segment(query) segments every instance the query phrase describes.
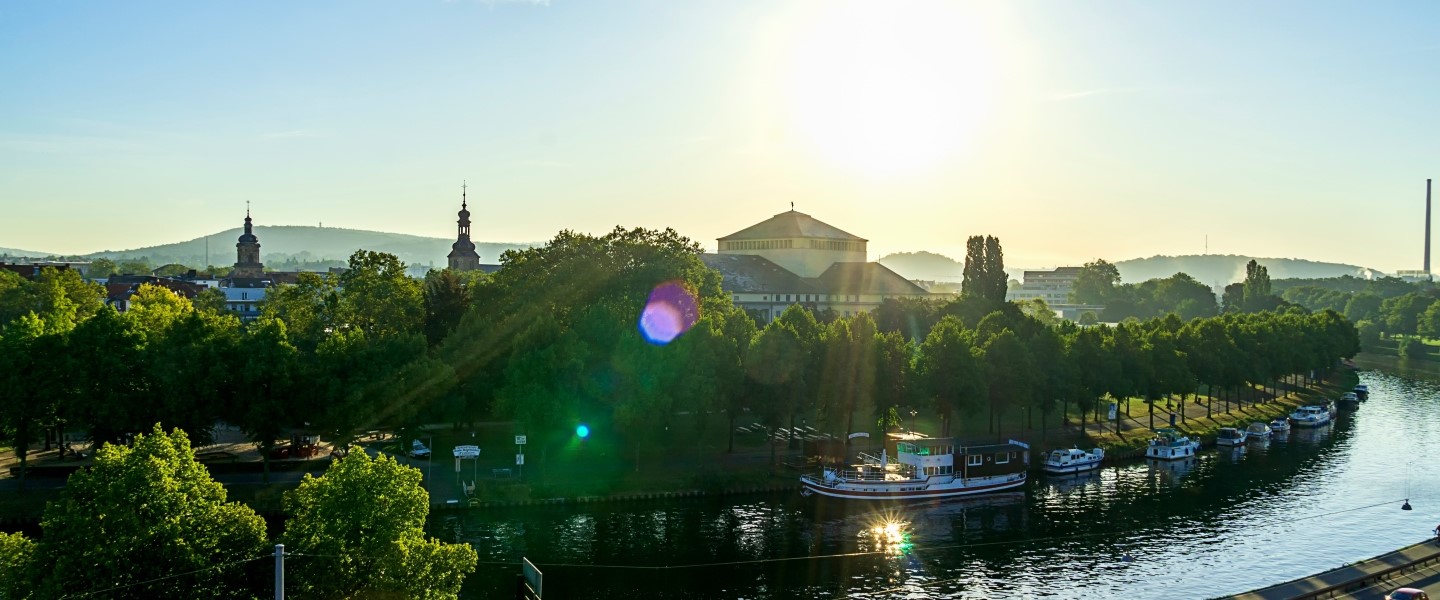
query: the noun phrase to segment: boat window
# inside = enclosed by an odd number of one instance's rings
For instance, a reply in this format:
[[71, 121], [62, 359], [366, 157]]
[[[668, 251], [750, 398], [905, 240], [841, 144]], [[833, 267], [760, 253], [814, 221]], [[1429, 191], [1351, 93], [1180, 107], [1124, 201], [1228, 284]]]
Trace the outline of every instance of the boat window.
[[997, 452], [995, 456], [995, 462], [998, 464], [1004, 464], [1009, 462], [1009, 454], [1005, 452]]
[[975, 454], [977, 455], [969, 455], [967, 458], [967, 466], [979, 466], [983, 465], [983, 455]]

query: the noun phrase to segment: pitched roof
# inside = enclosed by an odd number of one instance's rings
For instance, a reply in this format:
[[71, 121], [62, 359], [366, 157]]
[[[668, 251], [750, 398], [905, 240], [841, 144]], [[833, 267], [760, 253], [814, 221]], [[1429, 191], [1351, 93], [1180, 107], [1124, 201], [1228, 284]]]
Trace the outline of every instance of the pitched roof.
[[882, 264], [874, 262], [842, 262], [833, 264], [815, 280], [823, 290], [829, 293], [849, 294], [927, 294], [926, 290], [899, 275]]
[[719, 241], [772, 239], [779, 238], [815, 238], [860, 241], [867, 241], [816, 219], [806, 214], [792, 210], [787, 212], [778, 214], [771, 218], [732, 234], [719, 238]]
[[761, 256], [736, 254], [706, 254], [699, 255], [703, 263], [721, 273], [722, 277], [721, 288], [728, 293], [822, 293], [811, 282], [806, 280]]

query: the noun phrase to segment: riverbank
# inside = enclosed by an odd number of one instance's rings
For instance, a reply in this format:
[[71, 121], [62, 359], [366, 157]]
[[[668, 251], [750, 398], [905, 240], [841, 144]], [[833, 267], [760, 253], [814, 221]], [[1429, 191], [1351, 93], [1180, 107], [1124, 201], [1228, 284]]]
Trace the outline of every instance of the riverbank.
[[[521, 466], [500, 462], [510, 457], [501, 451], [512, 439], [512, 423], [479, 424], [470, 430], [431, 430], [418, 433], [434, 449], [475, 442], [492, 451], [485, 460], [456, 466], [443, 454], [430, 461], [396, 458], [423, 471], [433, 508], [503, 507], [547, 504], [613, 502], [798, 490], [798, 475], [809, 468], [800, 451], [776, 446], [767, 435], [751, 432], [737, 437], [736, 453], [701, 449], [679, 456], [649, 455], [633, 461], [623, 457], [624, 449], [597, 440], [577, 441], [545, 460], [531, 462], [526, 476]], [[1226, 403], [1219, 398], [1191, 395], [1182, 402], [1155, 402], [1153, 419], [1156, 427], [1168, 426], [1173, 419], [1177, 429], [1209, 446], [1222, 426], [1243, 428], [1250, 423], [1283, 417], [1300, 405], [1337, 397], [1359, 381], [1352, 369], [1338, 369], [1327, 378], [1302, 386], [1294, 379], [1281, 382], [1277, 395], [1255, 388], [1240, 395], [1254, 401]], [[1031, 464], [1038, 469], [1043, 454], [1052, 448], [1073, 446], [1105, 448], [1108, 463], [1139, 457], [1152, 435], [1150, 405], [1132, 399], [1129, 414], [1121, 409], [1118, 421], [1082, 424], [1071, 415], [1063, 427], [1037, 428], [1014, 422], [1018, 430], [990, 433], [979, 429], [981, 419], [966, 420], [958, 429], [957, 438], [972, 443], [1004, 436], [1029, 440], [1036, 455]], [[237, 466], [233, 462], [217, 469], [214, 476], [225, 484], [231, 499], [245, 503], [264, 515], [281, 515], [283, 492], [295, 488], [304, 472], [323, 473], [324, 463], [316, 463], [298, 472], [271, 475], [282, 480], [263, 484], [251, 474], [226, 474]], [[54, 485], [21, 493], [9, 491], [0, 492], [0, 519], [37, 520], [46, 501], [59, 497]], [[939, 424], [923, 418], [910, 425], [924, 431]], [[383, 440], [370, 445], [391, 450], [395, 440]], [[474, 494], [468, 497], [463, 489], [468, 481], [475, 484]]]

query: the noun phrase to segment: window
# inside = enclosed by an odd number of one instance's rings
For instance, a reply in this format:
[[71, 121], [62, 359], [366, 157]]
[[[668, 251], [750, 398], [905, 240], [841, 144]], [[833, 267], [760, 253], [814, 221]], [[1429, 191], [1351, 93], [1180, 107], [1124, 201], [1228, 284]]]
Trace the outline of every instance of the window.
[[241, 295], [241, 300], [248, 300], [248, 292], [242, 292]]
[[1009, 453], [1005, 452], [997, 452], [995, 456], [995, 464], [1005, 464], [1009, 462]]
[[967, 455], [967, 466], [979, 466], [983, 465], [983, 455], [978, 454], [974, 455]]

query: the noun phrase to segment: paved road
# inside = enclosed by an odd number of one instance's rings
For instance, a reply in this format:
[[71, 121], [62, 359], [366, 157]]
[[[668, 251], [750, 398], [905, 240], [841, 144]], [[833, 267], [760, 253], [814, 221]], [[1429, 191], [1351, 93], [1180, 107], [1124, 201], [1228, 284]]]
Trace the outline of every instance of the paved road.
[[1433, 565], [1424, 569], [1397, 577], [1389, 581], [1380, 583], [1348, 595], [1337, 597], [1342, 599], [1361, 600], [1382, 600], [1387, 593], [1395, 589], [1406, 587], [1418, 588], [1427, 591], [1433, 598], [1440, 589], [1440, 565]]

